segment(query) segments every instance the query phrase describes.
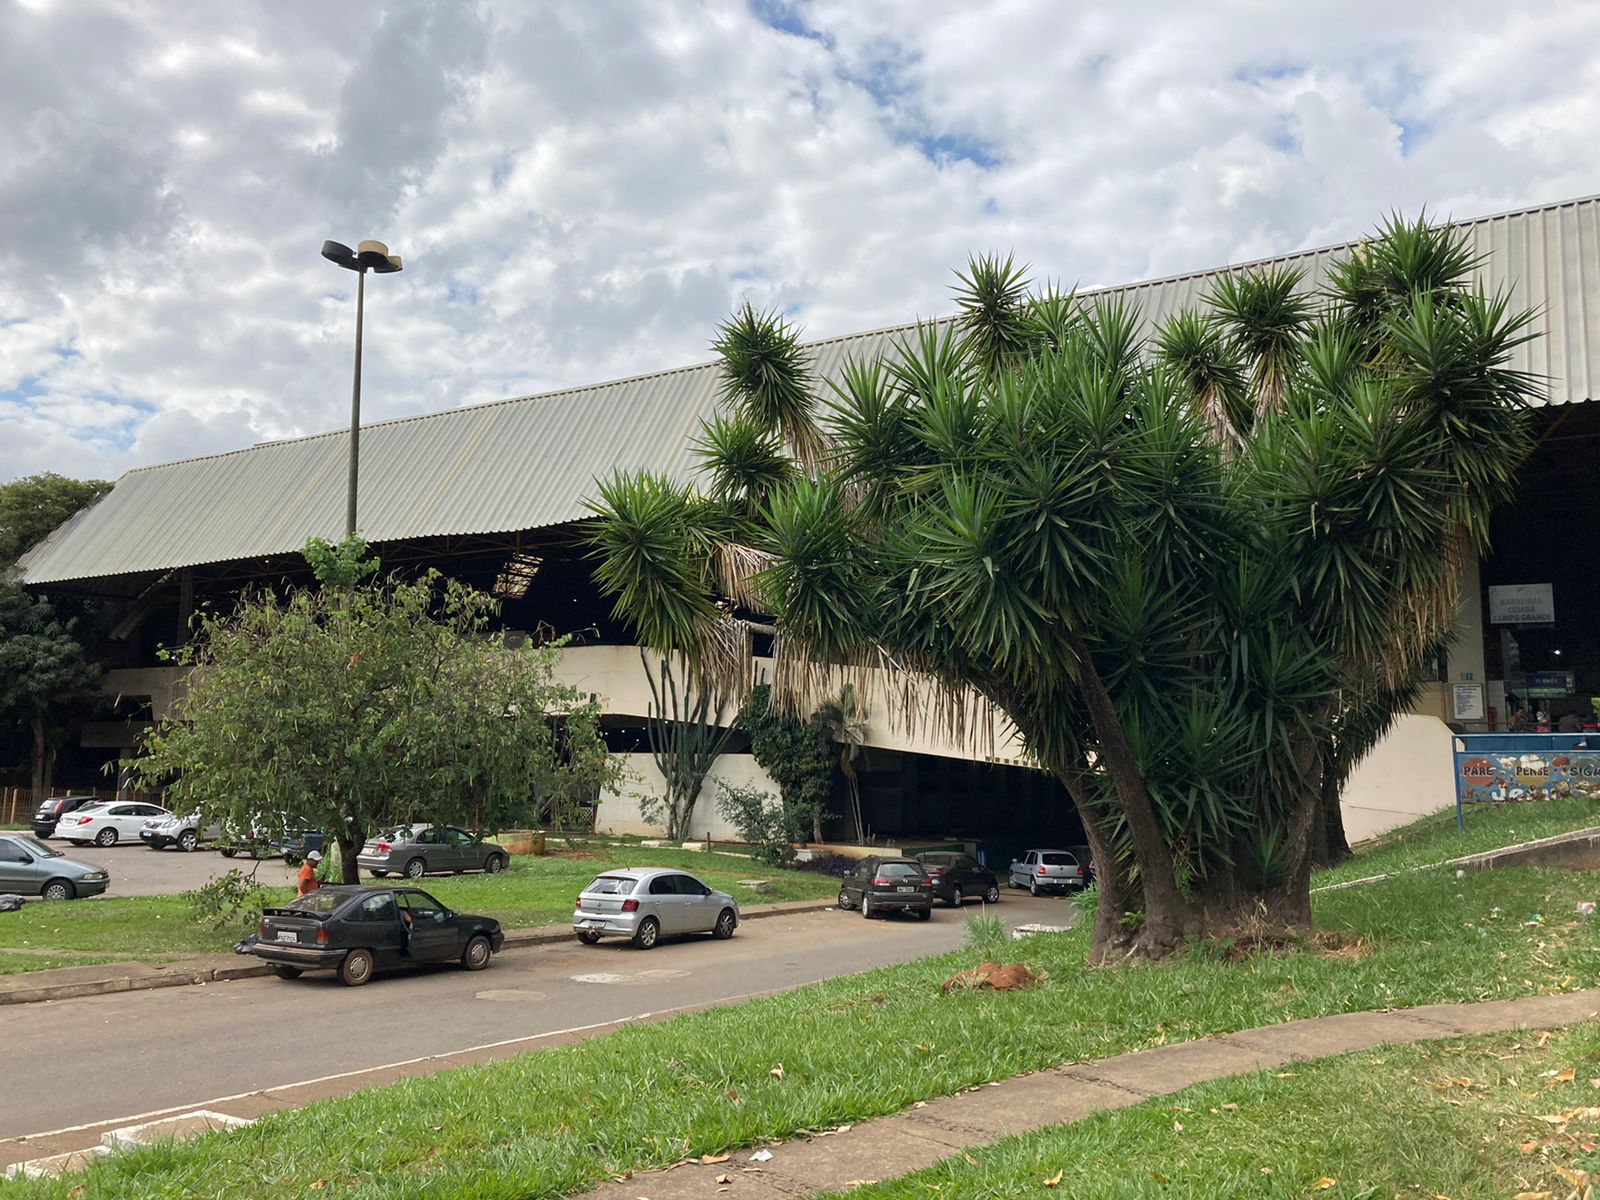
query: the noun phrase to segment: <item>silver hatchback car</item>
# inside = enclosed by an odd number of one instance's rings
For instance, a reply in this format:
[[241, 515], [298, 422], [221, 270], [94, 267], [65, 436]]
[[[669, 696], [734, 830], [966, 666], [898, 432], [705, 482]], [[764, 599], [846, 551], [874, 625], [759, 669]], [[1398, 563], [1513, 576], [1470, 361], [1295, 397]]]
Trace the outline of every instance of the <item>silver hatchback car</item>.
[[672, 869], [647, 868], [609, 871], [600, 875], [578, 895], [572, 922], [579, 941], [592, 945], [603, 936], [627, 936], [637, 948], [650, 949], [664, 936], [707, 932], [719, 939], [731, 938], [740, 920], [737, 901], [731, 895], [713, 890], [691, 874]]
[[59, 851], [26, 833], [0, 834], [0, 892], [42, 896], [45, 900], [65, 900], [101, 894], [109, 887], [109, 875], [103, 868], [69, 859]]

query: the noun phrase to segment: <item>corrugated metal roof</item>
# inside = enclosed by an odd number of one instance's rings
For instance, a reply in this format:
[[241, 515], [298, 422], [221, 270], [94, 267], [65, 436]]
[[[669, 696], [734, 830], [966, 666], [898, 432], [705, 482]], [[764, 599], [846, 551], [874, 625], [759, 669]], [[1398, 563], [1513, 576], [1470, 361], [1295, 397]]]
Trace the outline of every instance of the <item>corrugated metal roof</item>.
[[[359, 508], [361, 532], [371, 542], [537, 529], [581, 519], [598, 475], [647, 469], [685, 478], [693, 466], [689, 448], [701, 421], [716, 405], [717, 367], [711, 363], [626, 380], [363, 426]], [[46, 584], [142, 573], [295, 552], [312, 536], [336, 537], [343, 529], [348, 432], [261, 444], [245, 450], [129, 471], [102, 500], [64, 525], [23, 560], [27, 583]], [[1519, 349], [1513, 365], [1546, 376], [1552, 403], [1590, 399], [1600, 372], [1600, 197], [1458, 222], [1486, 261], [1481, 281], [1487, 290], [1509, 288], [1514, 306], [1538, 309], [1536, 341]], [[1148, 327], [1199, 301], [1221, 269], [1084, 292], [1085, 296], [1123, 296], [1141, 307]], [[812, 343], [817, 372], [832, 377], [849, 357], [863, 358], [889, 351], [913, 326], [900, 326]], [[1288, 264], [1306, 271], [1306, 287], [1320, 286], [1330, 262], [1354, 242], [1242, 265]]]

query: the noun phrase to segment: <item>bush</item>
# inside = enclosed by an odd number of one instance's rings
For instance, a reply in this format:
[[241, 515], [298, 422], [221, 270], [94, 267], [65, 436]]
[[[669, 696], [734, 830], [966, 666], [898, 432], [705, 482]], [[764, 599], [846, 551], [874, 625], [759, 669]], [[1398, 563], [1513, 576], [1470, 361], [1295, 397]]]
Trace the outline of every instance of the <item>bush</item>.
[[795, 841], [805, 833], [795, 828], [795, 824], [780, 801], [770, 793], [755, 789], [730, 785], [719, 780], [718, 809], [734, 827], [742, 840], [751, 846], [755, 860], [772, 865], [787, 865], [793, 861]]
[[259, 924], [270, 893], [254, 877], [235, 868], [212, 879], [200, 888], [184, 893], [183, 898], [198, 922], [214, 929], [241, 930], [252, 933]]
[[964, 948], [981, 953], [986, 957], [1000, 956], [1008, 944], [1008, 938], [1001, 919], [996, 916], [976, 916], [967, 918], [964, 924], [963, 941]]
[[789, 864], [792, 869], [836, 877], [842, 876], [849, 873], [859, 860], [848, 856], [825, 852], [817, 852], [808, 860], [796, 860]]

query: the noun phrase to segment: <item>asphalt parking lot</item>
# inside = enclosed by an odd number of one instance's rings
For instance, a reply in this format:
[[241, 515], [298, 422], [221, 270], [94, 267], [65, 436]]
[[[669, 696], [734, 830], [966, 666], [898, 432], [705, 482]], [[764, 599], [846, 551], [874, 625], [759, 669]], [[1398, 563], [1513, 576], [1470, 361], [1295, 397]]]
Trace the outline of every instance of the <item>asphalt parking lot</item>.
[[89, 863], [106, 870], [111, 877], [107, 897], [143, 896], [177, 894], [195, 889], [235, 867], [249, 873], [253, 870], [258, 881], [267, 886], [293, 885], [296, 871], [286, 866], [281, 858], [256, 860], [245, 857], [225, 858], [215, 850], [201, 849], [187, 853], [173, 849], [155, 851], [138, 842], [124, 842], [112, 847], [78, 846], [59, 838], [50, 838], [48, 844], [74, 860]]

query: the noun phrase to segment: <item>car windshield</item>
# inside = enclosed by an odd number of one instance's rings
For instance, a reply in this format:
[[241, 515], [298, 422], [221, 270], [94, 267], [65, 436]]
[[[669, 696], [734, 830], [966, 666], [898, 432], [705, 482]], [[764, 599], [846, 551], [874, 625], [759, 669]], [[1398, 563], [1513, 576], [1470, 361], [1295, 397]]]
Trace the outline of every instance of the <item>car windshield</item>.
[[349, 895], [320, 888], [294, 900], [286, 907], [290, 910], [318, 915], [325, 915], [333, 912], [349, 899]]
[[878, 869], [878, 874], [883, 877], [914, 877], [922, 875], [921, 868], [914, 864], [906, 863], [883, 863]]
[[31, 854], [37, 857], [44, 858], [63, 857], [62, 853], [29, 836], [15, 836], [14, 841]]
[[613, 895], [626, 895], [632, 892], [636, 884], [636, 880], [627, 877], [607, 876], [599, 876], [584, 890], [590, 894]]
[[1069, 866], [1076, 865], [1071, 856], [1063, 853], [1046, 853], [1041, 855], [1041, 861], [1046, 865]]

